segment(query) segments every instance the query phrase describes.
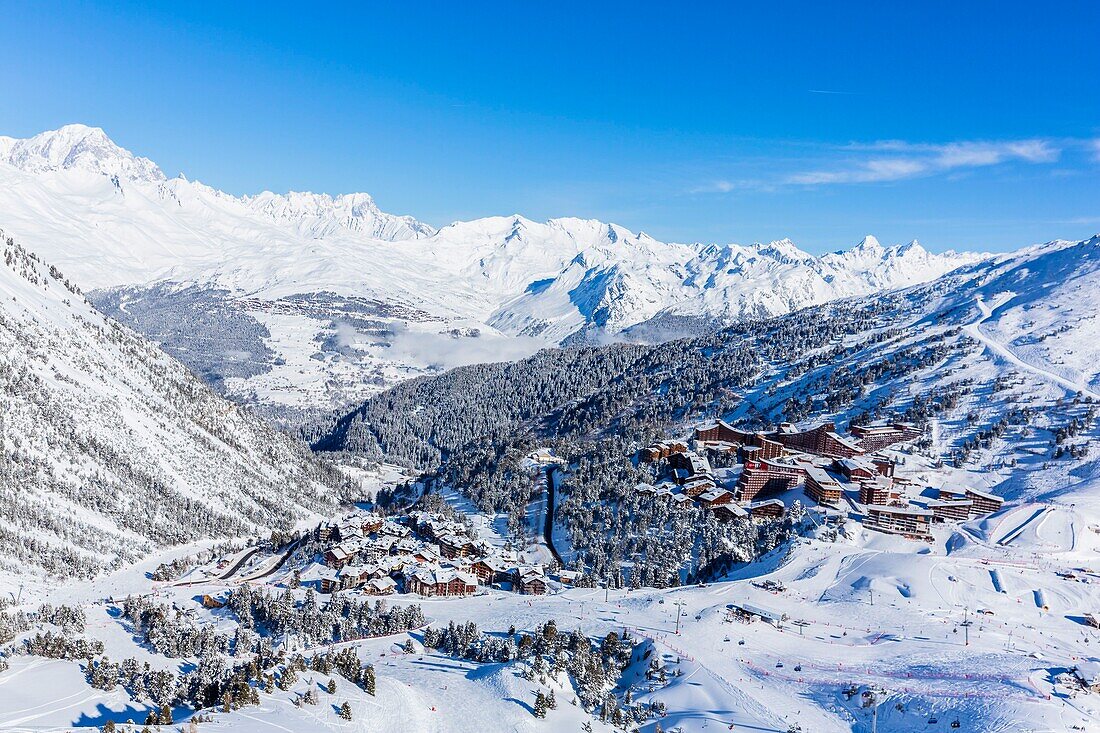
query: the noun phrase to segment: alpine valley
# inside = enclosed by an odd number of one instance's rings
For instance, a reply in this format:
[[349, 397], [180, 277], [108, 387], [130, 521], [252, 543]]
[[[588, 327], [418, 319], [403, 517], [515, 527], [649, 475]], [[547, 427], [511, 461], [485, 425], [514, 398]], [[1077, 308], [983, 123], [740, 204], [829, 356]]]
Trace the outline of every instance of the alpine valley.
[[1100, 238], [1035, 244], [1007, 254], [929, 253], [916, 243], [884, 247], [871, 237], [844, 251], [812, 257], [787, 240], [751, 245], [667, 243], [597, 220], [494, 217], [436, 227], [380, 210], [368, 194], [232, 194], [163, 171], [91, 127], [71, 125], [27, 139], [0, 141], [0, 731], [386, 731], [510, 731], [1045, 732], [1100, 731]]

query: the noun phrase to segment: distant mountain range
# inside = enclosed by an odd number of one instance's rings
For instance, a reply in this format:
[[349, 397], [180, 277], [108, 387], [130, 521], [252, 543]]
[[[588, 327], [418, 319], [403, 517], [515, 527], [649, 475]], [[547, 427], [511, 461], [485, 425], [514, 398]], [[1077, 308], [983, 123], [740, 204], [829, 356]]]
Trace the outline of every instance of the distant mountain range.
[[747, 245], [665, 243], [614, 224], [571, 218], [535, 222], [518, 215], [457, 222], [438, 229], [409, 217], [383, 213], [368, 194], [263, 193], [239, 198], [183, 177], [168, 179], [152, 161], [132, 155], [97, 128], [70, 125], [23, 140], [0, 138], [0, 224], [31, 248], [92, 289], [95, 304], [158, 342], [225, 393], [254, 404], [328, 408], [345, 406], [406, 377], [464, 363], [515, 358], [547, 345], [628, 337], [654, 339], [744, 318], [775, 315], [841, 298], [926, 282], [985, 255], [953, 252], [932, 255], [916, 242], [886, 248], [870, 235], [852, 249], [816, 257], [800, 250], [789, 240]]

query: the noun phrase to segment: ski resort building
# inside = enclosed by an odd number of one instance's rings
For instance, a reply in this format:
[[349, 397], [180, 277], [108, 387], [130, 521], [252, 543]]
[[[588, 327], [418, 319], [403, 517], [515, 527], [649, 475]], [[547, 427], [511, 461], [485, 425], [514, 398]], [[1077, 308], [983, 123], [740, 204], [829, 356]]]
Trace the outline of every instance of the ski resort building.
[[815, 466], [806, 466], [805, 471], [805, 492], [808, 497], [819, 504], [838, 507], [843, 497], [843, 487], [826, 471]]
[[910, 506], [903, 507], [893, 506], [869, 505], [866, 509], [866, 515], [863, 523], [864, 527], [885, 533], [898, 534], [913, 539], [931, 539], [930, 529], [933, 512]]
[[524, 566], [516, 569], [513, 584], [513, 589], [519, 593], [525, 595], [542, 595], [546, 594], [548, 587], [542, 566]]
[[789, 423], [783, 423], [776, 432], [770, 433], [767, 437], [782, 444], [787, 449], [800, 452], [814, 454], [832, 458], [848, 458], [862, 454], [866, 451], [854, 441], [836, 432], [834, 423], [827, 422], [806, 431], [798, 431]]
[[874, 452], [901, 442], [906, 442], [918, 439], [923, 434], [921, 430], [911, 423], [896, 422], [898, 423], [876, 423], [865, 425], [849, 425], [849, 432], [858, 442], [859, 446], [866, 452]]
[[752, 519], [771, 518], [782, 518], [786, 512], [786, 507], [782, 501], [778, 499], [769, 499], [758, 502], [750, 503], [744, 508]]
[[729, 504], [733, 502], [734, 498], [733, 494], [723, 489], [713, 489], [713, 490], [699, 496], [698, 501], [703, 508], [709, 509], [713, 509], [721, 505]]
[[751, 503], [760, 492], [777, 493], [789, 490], [804, 480], [806, 464], [773, 460], [747, 461], [736, 485], [738, 501]]
[[475, 593], [478, 585], [476, 576], [471, 573], [448, 568], [436, 568], [420, 567], [411, 572], [406, 578], [406, 592], [432, 597], [439, 596], [466, 596]]
[[971, 488], [966, 488], [964, 494], [966, 499], [970, 500], [972, 504], [971, 516], [979, 516], [992, 513], [998, 511], [1001, 507], [1004, 501], [1002, 497], [975, 489]]
[[967, 520], [973, 511], [971, 500], [929, 500], [926, 505], [928, 509], [932, 511], [934, 520], [939, 522], [954, 521], [963, 521]]
[[894, 482], [883, 476], [876, 476], [859, 482], [859, 503], [866, 505], [889, 505], [899, 501], [901, 494], [894, 486]]

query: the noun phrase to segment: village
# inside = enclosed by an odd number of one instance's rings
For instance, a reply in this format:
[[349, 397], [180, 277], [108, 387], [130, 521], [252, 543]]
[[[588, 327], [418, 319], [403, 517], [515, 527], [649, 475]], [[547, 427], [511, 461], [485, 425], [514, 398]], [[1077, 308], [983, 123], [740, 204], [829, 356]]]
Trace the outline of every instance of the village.
[[898, 459], [887, 450], [922, 438], [919, 428], [909, 423], [883, 423], [850, 426], [849, 435], [839, 434], [831, 421], [803, 431], [786, 422], [773, 431], [745, 432], [720, 421], [696, 427], [691, 440], [669, 440], [646, 447], [638, 455], [639, 462], [657, 464], [661, 479], [654, 484], [641, 483], [634, 490], [682, 506], [694, 503], [723, 520], [741, 519], [782, 518], [796, 500], [818, 510], [828, 524], [841, 525], [850, 518], [860, 521], [864, 528], [917, 540], [931, 541], [933, 523], [958, 522], [991, 514], [1002, 507], [1003, 498], [971, 487], [924, 487], [896, 474]]
[[[745, 432], [720, 421], [695, 427], [691, 439], [662, 441], [638, 451], [637, 462], [652, 465], [659, 480], [634, 486], [634, 492], [683, 507], [696, 505], [723, 521], [783, 519], [796, 501], [820, 517], [819, 524], [839, 527], [853, 519], [867, 529], [915, 540], [931, 541], [933, 524], [964, 521], [993, 513], [1002, 507], [1003, 498], [971, 487], [926, 487], [897, 474], [898, 447], [921, 439], [920, 429], [907, 423], [853, 425], [842, 435], [830, 421], [800, 432], [787, 422], [772, 431]], [[285, 581], [291, 587], [310, 587], [321, 593], [352, 592], [376, 597], [399, 593], [431, 597], [464, 597], [492, 588], [536, 597], [578, 583], [583, 578], [578, 571], [559, 569], [557, 563], [533, 562], [514, 549], [478, 537], [462, 512], [414, 510], [402, 515], [386, 516], [358, 507], [341, 517], [322, 522], [300, 541], [294, 554], [299, 560]]]
[[536, 596], [575, 582], [580, 574], [563, 569], [551, 574], [545, 564], [524, 561], [522, 553], [504, 548], [476, 537], [468, 524], [438, 512], [414, 511], [401, 516], [384, 517], [372, 511], [357, 509], [337, 519], [323, 522], [301, 542], [298, 554], [305, 557], [286, 582], [291, 587], [310, 587], [321, 593], [354, 592], [374, 596], [404, 593], [430, 597], [459, 597], [472, 595], [489, 588]]

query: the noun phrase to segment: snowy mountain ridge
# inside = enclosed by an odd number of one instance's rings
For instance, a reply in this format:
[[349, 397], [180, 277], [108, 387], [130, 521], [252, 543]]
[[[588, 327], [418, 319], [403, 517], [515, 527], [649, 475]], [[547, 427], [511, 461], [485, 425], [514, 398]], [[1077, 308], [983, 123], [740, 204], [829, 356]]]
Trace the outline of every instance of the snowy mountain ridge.
[[[190, 288], [211, 289], [226, 293], [225, 304], [253, 323], [272, 359], [248, 357], [263, 373], [224, 382], [230, 395], [263, 403], [343, 406], [364, 396], [336, 385], [365, 385], [369, 391], [414, 374], [470, 361], [521, 356], [570, 339], [605, 340], [647, 323], [687, 318], [702, 325], [778, 314], [835, 299], [925, 282], [984, 256], [965, 253], [930, 254], [915, 242], [884, 248], [871, 236], [852, 249], [817, 257], [798, 249], [790, 240], [744, 245], [663, 242], [615, 224], [566, 217], [537, 222], [519, 215], [488, 217], [434, 228], [411, 217], [385, 214], [368, 194], [263, 193], [238, 197], [181, 176], [168, 180], [154, 164], [114, 144], [100, 129], [72, 125], [25, 140], [4, 139], [0, 146], [0, 222], [28, 246], [94, 290], [126, 288], [130, 298]], [[151, 325], [119, 310], [107, 312], [160, 342], [200, 373], [204, 370], [189, 360], [196, 350], [174, 350], [164, 339], [164, 324]], [[323, 346], [341, 343], [338, 358]]]
[[0, 489], [0, 583], [30, 575], [57, 577], [85, 576], [135, 560], [154, 550], [200, 539], [224, 538], [283, 528], [333, 505], [340, 479], [299, 445], [254, 416], [219, 397], [155, 345], [98, 312], [67, 279], [12, 240], [0, 234]]

